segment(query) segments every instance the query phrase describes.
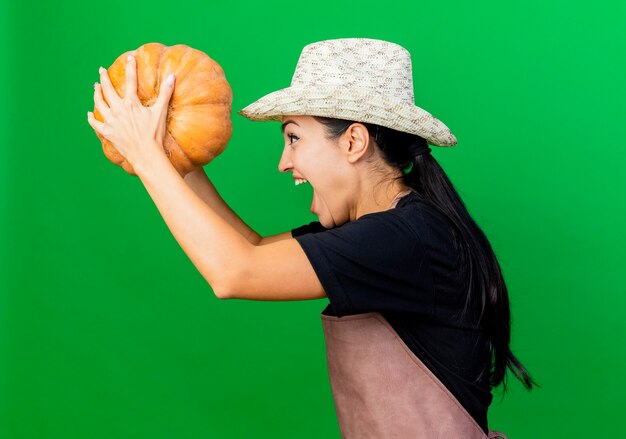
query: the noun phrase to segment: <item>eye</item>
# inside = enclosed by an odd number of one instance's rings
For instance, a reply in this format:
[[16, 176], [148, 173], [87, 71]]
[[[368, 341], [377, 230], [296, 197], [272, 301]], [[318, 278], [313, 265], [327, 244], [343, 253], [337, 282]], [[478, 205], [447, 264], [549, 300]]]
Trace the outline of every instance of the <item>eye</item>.
[[[300, 139], [298, 137], [292, 134], [288, 134], [287, 136], [290, 140], [294, 138], [297, 140], [298, 139]], [[290, 145], [294, 143], [295, 141], [294, 142], [290, 142]]]

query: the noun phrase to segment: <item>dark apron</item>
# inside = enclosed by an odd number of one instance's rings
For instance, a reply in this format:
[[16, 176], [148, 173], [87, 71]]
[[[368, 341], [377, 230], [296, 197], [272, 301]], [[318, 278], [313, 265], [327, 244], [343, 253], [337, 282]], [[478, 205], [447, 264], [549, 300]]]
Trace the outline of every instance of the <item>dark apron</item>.
[[340, 317], [321, 314], [330, 382], [342, 439], [392, 439], [425, 438], [468, 439], [507, 438], [503, 433], [490, 431], [488, 436], [458, 401], [408, 347], [384, 317], [378, 311]]

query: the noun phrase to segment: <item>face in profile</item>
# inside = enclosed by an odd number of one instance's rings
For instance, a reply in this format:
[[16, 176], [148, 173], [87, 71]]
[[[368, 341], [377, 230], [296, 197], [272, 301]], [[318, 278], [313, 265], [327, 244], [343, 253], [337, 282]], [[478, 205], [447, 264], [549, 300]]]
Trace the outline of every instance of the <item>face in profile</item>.
[[320, 223], [328, 229], [342, 224], [350, 220], [350, 212], [354, 210], [353, 203], [356, 177], [354, 168], [347, 159], [346, 149], [343, 137], [338, 140], [330, 140], [326, 138], [325, 126], [311, 116], [297, 115], [282, 116], [282, 123], [284, 147], [278, 167], [280, 172], [291, 172], [295, 179], [305, 179], [313, 187], [313, 196], [311, 206], [311, 212], [318, 216]]

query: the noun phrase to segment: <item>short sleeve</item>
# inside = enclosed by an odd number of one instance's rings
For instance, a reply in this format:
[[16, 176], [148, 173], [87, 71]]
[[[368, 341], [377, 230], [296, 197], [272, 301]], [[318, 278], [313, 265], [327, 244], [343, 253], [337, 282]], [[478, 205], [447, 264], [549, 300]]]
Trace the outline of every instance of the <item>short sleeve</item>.
[[291, 231], [292, 237], [299, 236], [308, 233], [316, 233], [321, 232], [327, 230], [327, 229], [323, 227], [319, 221], [313, 221], [309, 223], [293, 229]]
[[310, 230], [303, 226], [296, 230], [294, 237], [300, 244], [313, 267], [337, 316], [341, 316], [373, 311], [384, 312], [404, 312], [425, 317], [432, 315], [435, 303], [434, 287], [425, 247], [416, 232], [406, 220], [390, 211], [363, 215], [358, 219], [334, 228], [310, 233], [305, 232], [315, 230], [317, 226], [309, 224]]

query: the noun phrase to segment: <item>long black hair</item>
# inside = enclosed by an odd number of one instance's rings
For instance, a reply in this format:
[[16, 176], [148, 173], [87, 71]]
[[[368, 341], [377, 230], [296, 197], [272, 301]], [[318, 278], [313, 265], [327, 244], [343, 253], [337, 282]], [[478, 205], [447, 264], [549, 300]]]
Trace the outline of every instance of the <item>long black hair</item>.
[[[526, 369], [510, 350], [511, 319], [508, 293], [498, 261], [485, 234], [472, 218], [456, 190], [444, 171], [435, 159], [430, 153], [420, 154], [414, 158], [407, 148], [415, 141], [427, 147], [427, 141], [422, 137], [369, 123], [359, 122], [365, 126], [378, 147], [385, 162], [392, 167], [400, 171], [398, 176], [391, 179], [402, 179], [404, 184], [414, 189], [423, 202], [428, 203], [446, 216], [452, 223], [456, 249], [460, 255], [461, 274], [466, 283], [466, 312], [469, 307], [475, 312], [484, 335], [488, 341], [491, 360], [489, 381], [491, 386], [503, 385], [503, 396], [506, 391], [507, 383], [506, 376], [507, 368], [520, 380], [526, 389], [530, 390], [533, 386], [538, 386]], [[317, 116], [312, 117], [325, 126], [327, 138], [333, 140], [339, 138], [354, 121]]]

